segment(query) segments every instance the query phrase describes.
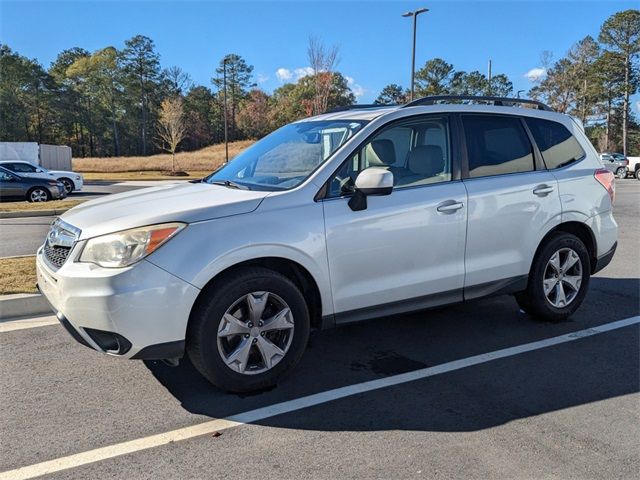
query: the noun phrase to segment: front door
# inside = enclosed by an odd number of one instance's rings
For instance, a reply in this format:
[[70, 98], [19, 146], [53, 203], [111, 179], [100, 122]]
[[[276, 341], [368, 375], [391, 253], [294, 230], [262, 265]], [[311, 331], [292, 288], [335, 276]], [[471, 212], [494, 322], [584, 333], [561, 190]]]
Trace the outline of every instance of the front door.
[[[337, 323], [390, 314], [462, 300], [466, 219], [466, 191], [463, 183], [452, 176], [451, 130], [448, 117], [425, 116], [396, 124], [380, 132], [341, 167], [330, 182], [327, 195], [323, 202], [329, 269]], [[348, 203], [354, 180], [360, 171], [371, 166], [387, 168], [394, 174], [394, 190], [389, 196], [368, 197], [366, 210], [352, 211]]]

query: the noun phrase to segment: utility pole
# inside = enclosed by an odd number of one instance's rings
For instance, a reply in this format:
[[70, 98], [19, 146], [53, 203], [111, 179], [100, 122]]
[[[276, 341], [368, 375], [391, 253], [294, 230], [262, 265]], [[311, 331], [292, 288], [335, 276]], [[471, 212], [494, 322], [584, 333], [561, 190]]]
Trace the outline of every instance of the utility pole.
[[492, 88], [491, 84], [492, 76], [492, 61], [490, 58], [488, 61], [488, 95], [491, 96], [492, 94]]
[[225, 56], [223, 60], [223, 98], [224, 108], [223, 106], [224, 114], [224, 131], [225, 153], [225, 163], [228, 163], [229, 159], [228, 146], [228, 130], [227, 107], [227, 94], [226, 73], [226, 69], [227, 57]]
[[411, 102], [414, 98], [415, 84], [415, 60], [416, 40], [417, 20], [417, 16], [421, 13], [427, 12], [429, 10], [425, 8], [420, 8], [420, 9], [402, 14], [403, 17], [413, 17], [413, 33], [412, 56], [411, 80], [410, 99]]

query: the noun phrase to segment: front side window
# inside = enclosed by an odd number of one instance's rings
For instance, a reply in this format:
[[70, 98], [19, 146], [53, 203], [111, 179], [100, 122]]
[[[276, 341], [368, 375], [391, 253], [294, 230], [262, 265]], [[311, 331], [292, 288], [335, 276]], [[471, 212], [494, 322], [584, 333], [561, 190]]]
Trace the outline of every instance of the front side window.
[[545, 164], [548, 169], [554, 169], [567, 165], [584, 157], [585, 153], [575, 137], [569, 131], [566, 127], [559, 123], [551, 121], [535, 118], [526, 118], [525, 120], [542, 155]]
[[335, 197], [352, 194], [357, 175], [363, 170], [370, 167], [386, 168], [394, 175], [394, 188], [403, 188], [437, 183], [451, 180], [451, 155], [449, 123], [447, 118], [426, 118], [414, 119], [383, 130], [372, 138], [341, 166], [329, 183], [328, 197]]
[[533, 151], [526, 133], [518, 117], [483, 115], [462, 115], [468, 154], [469, 174], [470, 178], [532, 171], [535, 169]]
[[37, 168], [27, 163], [13, 163], [15, 164], [11, 164], [13, 168], [10, 167], [12, 170], [18, 173], [35, 173], [37, 172]]
[[231, 161], [205, 179], [207, 183], [214, 184], [218, 183], [255, 190], [286, 190], [295, 187], [304, 181], [318, 166], [326, 161], [334, 152], [357, 132], [367, 122], [357, 121], [335, 120], [337, 121], [311, 121], [289, 124], [268, 135], [241, 153]]
[[12, 178], [12, 176], [6, 172], [2, 171], [0, 171], [0, 181], [10, 181]]

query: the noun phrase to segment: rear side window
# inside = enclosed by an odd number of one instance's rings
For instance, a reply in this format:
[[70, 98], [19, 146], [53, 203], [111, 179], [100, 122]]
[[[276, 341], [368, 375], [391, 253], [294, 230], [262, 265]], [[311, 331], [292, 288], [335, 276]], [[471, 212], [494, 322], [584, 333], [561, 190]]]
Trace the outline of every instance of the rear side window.
[[519, 118], [515, 117], [484, 115], [466, 115], [462, 117], [468, 151], [469, 171], [469, 177], [480, 177], [532, 171], [535, 169], [533, 151], [527, 135]]
[[526, 118], [525, 120], [542, 155], [545, 164], [548, 169], [555, 169], [567, 165], [584, 157], [585, 153], [575, 137], [570, 132], [566, 127], [559, 123], [542, 119], [532, 118]]

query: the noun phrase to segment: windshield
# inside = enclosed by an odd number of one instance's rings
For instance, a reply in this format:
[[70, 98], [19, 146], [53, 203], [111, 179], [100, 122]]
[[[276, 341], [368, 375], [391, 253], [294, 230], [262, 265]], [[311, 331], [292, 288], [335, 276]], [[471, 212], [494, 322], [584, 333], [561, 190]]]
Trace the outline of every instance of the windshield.
[[293, 188], [301, 183], [320, 165], [330, 157], [333, 153], [359, 130], [367, 122], [339, 120], [341, 121], [312, 121], [289, 124], [268, 135], [241, 153], [228, 163], [207, 177], [204, 181], [213, 184], [219, 183], [238, 188], [248, 188], [254, 190], [285, 190]]

